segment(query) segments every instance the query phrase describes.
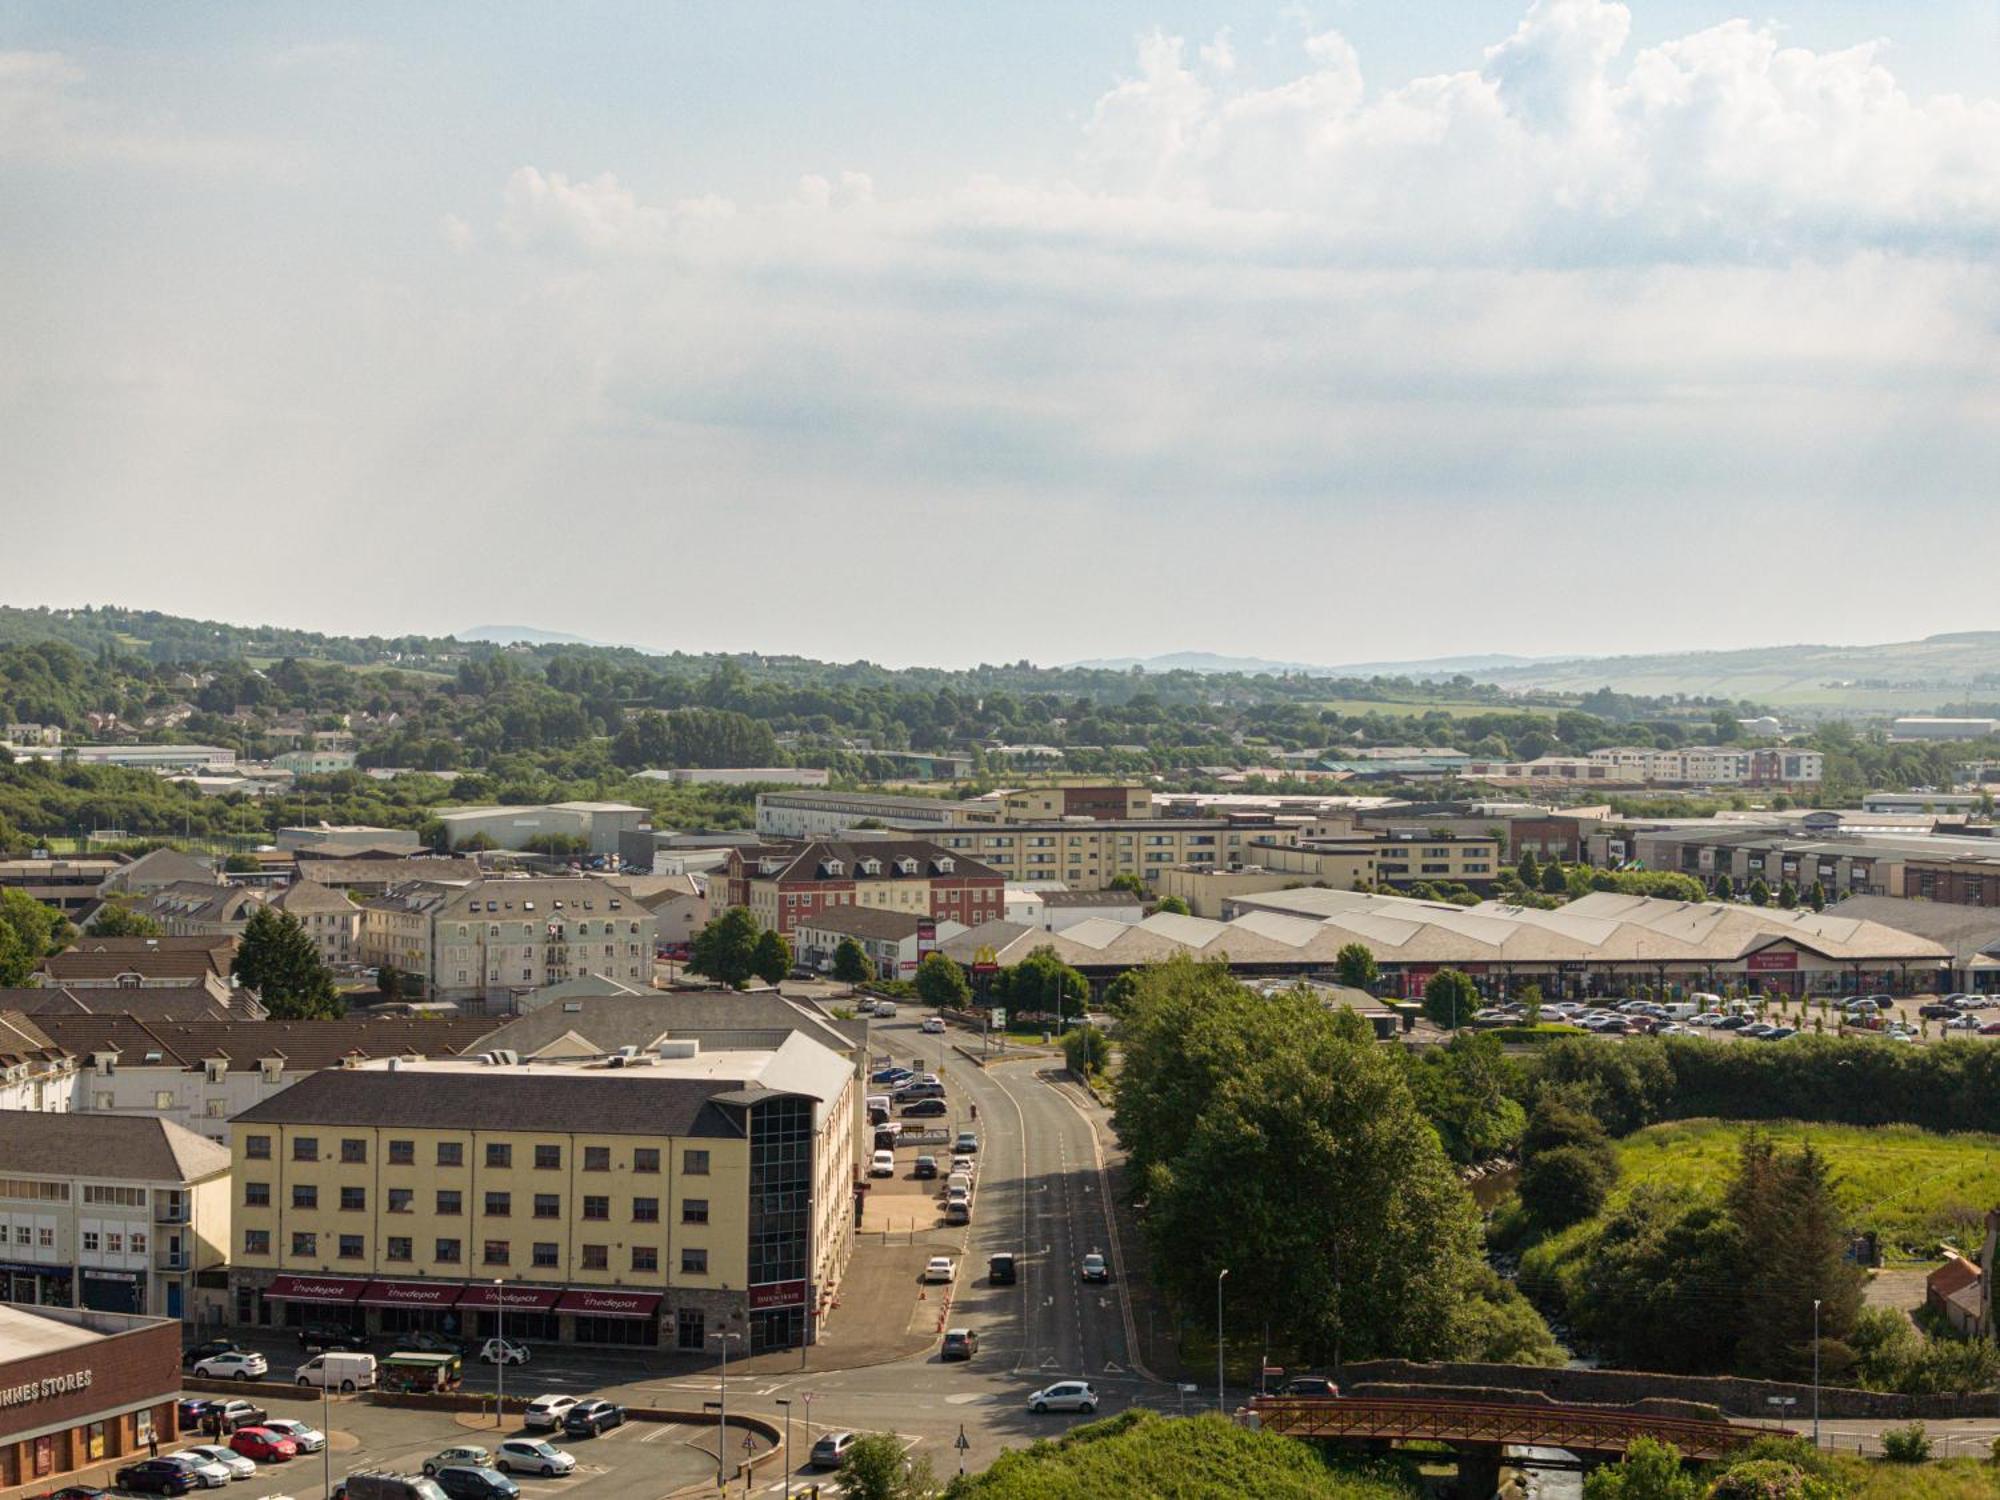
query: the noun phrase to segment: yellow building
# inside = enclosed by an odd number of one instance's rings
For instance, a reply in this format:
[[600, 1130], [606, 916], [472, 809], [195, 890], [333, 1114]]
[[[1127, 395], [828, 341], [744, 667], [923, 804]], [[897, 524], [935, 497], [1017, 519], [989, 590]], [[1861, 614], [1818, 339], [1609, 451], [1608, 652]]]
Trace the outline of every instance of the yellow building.
[[1153, 886], [1164, 872], [1179, 866], [1222, 868], [1249, 860], [1253, 840], [1289, 840], [1289, 832], [1275, 831], [1269, 823], [1240, 823], [1219, 819], [1164, 818], [1022, 823], [939, 832], [932, 842], [981, 862], [1011, 882], [1060, 881], [1073, 891], [1102, 890], [1120, 875], [1134, 875]]
[[316, 1074], [232, 1121], [233, 1218], [232, 1311], [238, 1325], [333, 1323], [389, 1334], [425, 1328], [460, 1337], [706, 1349], [724, 1332], [739, 1337], [736, 1353], [793, 1346], [812, 1340], [815, 1293], [838, 1279], [851, 1245], [857, 1077], [849, 1060], [797, 1033], [772, 1050], [702, 1051], [695, 1040], [663, 1040], [656, 1050], [571, 1062], [518, 1061], [511, 1052], [466, 1059], [390, 1060]]

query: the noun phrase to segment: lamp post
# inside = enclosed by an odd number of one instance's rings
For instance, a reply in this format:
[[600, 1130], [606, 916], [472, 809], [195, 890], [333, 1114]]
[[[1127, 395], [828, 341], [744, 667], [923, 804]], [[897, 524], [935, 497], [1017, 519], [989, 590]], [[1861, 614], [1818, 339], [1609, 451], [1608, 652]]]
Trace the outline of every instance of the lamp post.
[[1217, 1279], [1216, 1304], [1218, 1405], [1218, 1413], [1226, 1415], [1224, 1363], [1223, 1306], [1223, 1284], [1230, 1272], [1226, 1267], [1219, 1272]]
[[506, 1361], [506, 1343], [504, 1337], [504, 1279], [498, 1277], [494, 1278], [495, 1295], [495, 1314], [496, 1430], [504, 1430], [504, 1372]]
[[1821, 1299], [1815, 1297], [1813, 1305], [1813, 1440], [1816, 1450], [1820, 1440], [1819, 1408], [1820, 1404], [1820, 1338], [1819, 1334]]
[[331, 1459], [330, 1385], [324, 1359], [322, 1358], [320, 1385], [322, 1393], [322, 1434], [326, 1439], [323, 1448], [323, 1487], [324, 1500], [332, 1500]]
[[718, 1421], [717, 1479], [718, 1490], [726, 1489], [727, 1419], [726, 1397], [727, 1361], [728, 1341], [740, 1338], [739, 1334], [724, 1330], [710, 1334], [709, 1338], [721, 1344], [721, 1370], [719, 1378]]
[[792, 1469], [792, 1461], [790, 1456], [791, 1430], [791, 1401], [787, 1398], [775, 1398], [775, 1403], [785, 1410], [784, 1459], [785, 1471], [783, 1481], [783, 1500], [788, 1500], [791, 1495], [790, 1484]]

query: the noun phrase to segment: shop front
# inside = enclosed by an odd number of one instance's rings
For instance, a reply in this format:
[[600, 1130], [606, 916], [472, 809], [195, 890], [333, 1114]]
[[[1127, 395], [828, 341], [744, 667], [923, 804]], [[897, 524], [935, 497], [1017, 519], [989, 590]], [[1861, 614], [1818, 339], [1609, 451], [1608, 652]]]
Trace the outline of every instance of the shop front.
[[358, 1302], [369, 1283], [365, 1278], [355, 1278], [278, 1275], [262, 1291], [262, 1300], [268, 1306], [275, 1303], [279, 1311], [275, 1320], [268, 1312], [256, 1320], [266, 1324], [276, 1321], [285, 1327], [332, 1326], [360, 1329], [364, 1326]]
[[0, 1300], [24, 1304], [63, 1307], [74, 1306], [72, 1271], [70, 1267], [17, 1262], [0, 1262]]
[[58, 1488], [64, 1476], [94, 1464], [145, 1452], [149, 1438], [174, 1439], [180, 1373], [181, 1326], [170, 1320], [85, 1310], [0, 1305], [0, 1490], [26, 1484]]
[[555, 1312], [570, 1318], [572, 1343], [653, 1347], [659, 1343], [659, 1307], [664, 1299], [662, 1294], [614, 1289], [575, 1289], [564, 1294], [556, 1304]]

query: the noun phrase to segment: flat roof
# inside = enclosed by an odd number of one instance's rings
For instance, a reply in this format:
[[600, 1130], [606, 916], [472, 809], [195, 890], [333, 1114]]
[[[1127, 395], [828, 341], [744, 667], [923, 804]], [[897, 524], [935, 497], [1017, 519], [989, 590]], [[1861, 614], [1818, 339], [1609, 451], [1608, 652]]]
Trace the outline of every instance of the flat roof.
[[15, 1304], [0, 1303], [0, 1362], [9, 1362], [93, 1344], [102, 1336], [86, 1327], [71, 1324], [39, 1312], [29, 1311]]

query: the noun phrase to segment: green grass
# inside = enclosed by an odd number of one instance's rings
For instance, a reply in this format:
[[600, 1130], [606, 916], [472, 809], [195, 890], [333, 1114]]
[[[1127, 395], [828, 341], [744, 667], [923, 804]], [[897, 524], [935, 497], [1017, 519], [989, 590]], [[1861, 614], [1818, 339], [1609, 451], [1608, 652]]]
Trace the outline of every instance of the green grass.
[[[1983, 1212], [2000, 1198], [2000, 1137], [1974, 1134], [1941, 1135], [1906, 1126], [1863, 1127], [1776, 1121], [1763, 1128], [1788, 1147], [1809, 1140], [1831, 1163], [1840, 1202], [1854, 1228], [1879, 1232], [1885, 1257], [1933, 1259], [1940, 1239], [1974, 1254], [1983, 1235]], [[1622, 1173], [1612, 1207], [1638, 1186], [1654, 1184], [1719, 1195], [1733, 1173], [1740, 1141], [1751, 1126], [1736, 1122], [1697, 1120], [1648, 1128], [1616, 1143]], [[1590, 1230], [1587, 1224], [1565, 1232], [1564, 1239]]]
[[[1834, 1460], [1834, 1475], [1849, 1500], [1993, 1500], [2000, 1495], [2000, 1468], [1982, 1458], [1954, 1458], [1920, 1465], [1904, 1465], [1843, 1456]], [[1954, 1446], [1957, 1452], [1971, 1445], [1963, 1441]]]
[[1388, 701], [1336, 698], [1327, 700], [1314, 700], [1304, 706], [1317, 710], [1330, 710], [1348, 716], [1359, 716], [1374, 712], [1387, 716], [1414, 717], [1433, 712], [1441, 712], [1455, 718], [1491, 714], [1532, 714], [1552, 718], [1559, 710], [1554, 707], [1511, 702], [1437, 701]]

